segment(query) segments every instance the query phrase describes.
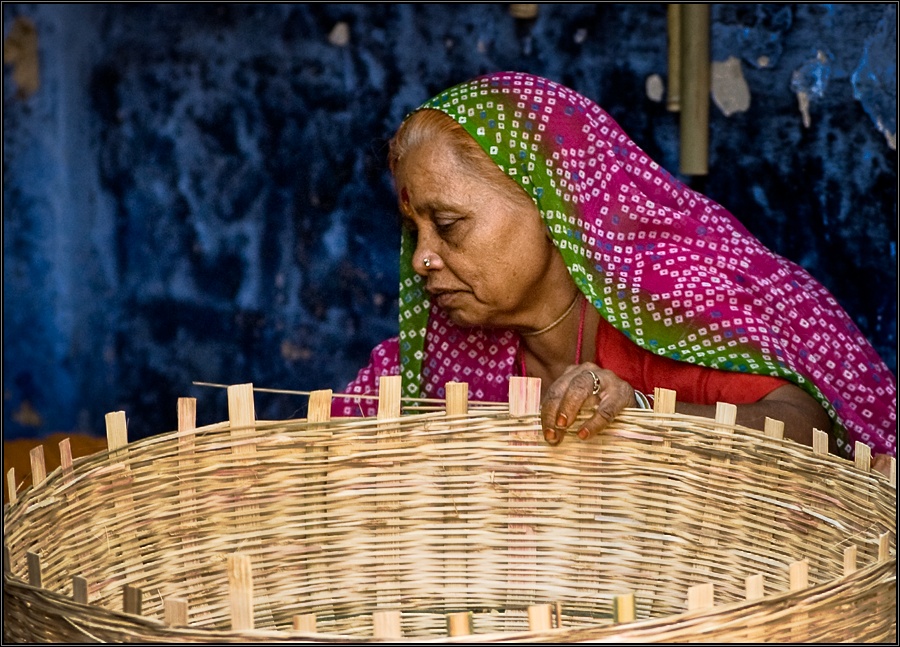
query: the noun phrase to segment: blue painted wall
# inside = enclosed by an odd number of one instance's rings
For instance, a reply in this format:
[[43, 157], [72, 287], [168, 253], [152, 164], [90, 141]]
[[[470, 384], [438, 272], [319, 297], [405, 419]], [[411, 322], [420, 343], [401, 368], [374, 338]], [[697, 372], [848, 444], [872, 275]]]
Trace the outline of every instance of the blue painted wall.
[[[678, 172], [678, 119], [648, 87], [648, 79], [667, 80], [666, 4], [543, 4], [534, 21], [515, 20], [504, 4], [5, 4], [2, 8], [6, 40], [18, 18], [35, 26], [40, 86], [26, 95], [5, 53], [3, 134], [4, 148], [4, 437], [77, 430], [103, 434], [105, 412], [125, 409], [132, 439], [175, 428], [176, 398], [196, 395], [200, 425], [226, 418], [224, 391], [191, 386], [194, 380], [296, 389], [341, 388], [366, 360], [371, 346], [396, 332], [398, 226], [394, 198], [384, 162], [386, 141], [405, 113], [440, 89], [487, 71], [518, 69], [555, 78], [599, 101], [650, 155], [671, 171]], [[896, 373], [897, 306], [896, 4], [712, 4], [712, 60], [737, 59], [751, 97], [748, 109], [728, 115], [711, 104], [710, 175], [684, 179], [728, 207], [771, 248], [805, 266], [835, 294]], [[305, 397], [259, 394], [256, 403], [260, 419], [304, 415]]]

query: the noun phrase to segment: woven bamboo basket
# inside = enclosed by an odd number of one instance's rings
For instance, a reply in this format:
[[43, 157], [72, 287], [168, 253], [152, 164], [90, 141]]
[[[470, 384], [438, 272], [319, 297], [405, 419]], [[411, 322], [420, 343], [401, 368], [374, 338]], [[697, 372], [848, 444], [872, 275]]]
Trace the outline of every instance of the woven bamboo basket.
[[46, 476], [38, 452], [32, 452], [32, 486], [15, 491], [15, 474], [7, 474], [11, 501], [4, 511], [4, 638], [16, 642], [521, 642], [637, 641], [642, 642], [896, 642], [896, 481], [871, 470], [868, 449], [858, 445], [855, 462], [829, 454], [820, 434], [812, 449], [783, 439], [774, 420], [763, 433], [735, 425], [733, 405], [719, 405], [716, 420], [674, 414], [674, 393], [657, 389], [654, 411], [626, 410], [602, 435], [549, 447], [542, 439], [534, 380], [513, 378], [509, 405], [491, 406], [465, 402], [466, 384], [447, 384], [448, 399], [433, 411], [403, 412], [396, 378], [382, 378], [378, 417], [329, 420], [331, 391], [313, 392], [305, 420], [256, 421], [252, 385], [229, 386], [229, 421], [196, 428], [194, 399], [179, 399], [179, 429], [128, 444], [123, 411], [107, 415], [108, 450], [72, 461], [61, 443], [62, 466]]

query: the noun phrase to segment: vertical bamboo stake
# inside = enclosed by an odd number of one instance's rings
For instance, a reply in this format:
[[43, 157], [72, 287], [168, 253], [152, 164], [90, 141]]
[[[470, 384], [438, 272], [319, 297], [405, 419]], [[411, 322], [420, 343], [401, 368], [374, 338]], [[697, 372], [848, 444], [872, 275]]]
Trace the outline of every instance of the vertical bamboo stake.
[[42, 574], [41, 569], [40, 556], [36, 553], [30, 551], [26, 552], [28, 575], [28, 580], [30, 585], [38, 588], [42, 588]]
[[73, 456], [71, 448], [71, 443], [69, 438], [65, 438], [59, 442], [60, 463], [63, 479], [63, 483], [67, 484], [71, 482], [73, 467]]
[[[333, 393], [332, 389], [313, 390], [309, 396], [307, 412], [311, 440], [318, 441], [308, 443], [304, 451], [304, 457], [307, 462], [322, 465], [322, 469], [310, 473], [307, 481], [310, 491], [306, 499], [310, 507], [304, 514], [304, 519], [315, 520], [317, 507], [325, 504], [327, 496], [327, 487], [328, 475], [327, 466], [330, 455], [332, 432], [327, 424], [331, 421]], [[312, 582], [318, 574], [328, 581], [327, 568], [315, 559], [311, 560], [304, 556], [300, 565], [307, 578], [307, 582]], [[307, 624], [303, 630], [315, 632], [316, 615], [311, 614], [312, 629]], [[301, 538], [304, 546], [309, 545], [311, 534], [303, 531]], [[298, 628], [296, 624], [298, 618], [307, 616], [294, 616], [294, 629]]]
[[[227, 386], [227, 392], [230, 427], [230, 434], [232, 439], [244, 437], [252, 437], [256, 434], [255, 425], [255, 408], [252, 383]], [[248, 455], [251, 459], [256, 452], [256, 443], [242, 443], [232, 446], [232, 454]]]
[[473, 619], [472, 612], [466, 611], [447, 614], [447, 630], [450, 637], [464, 636], [471, 635], [473, 631]]
[[89, 593], [87, 580], [80, 576], [73, 576], [72, 580], [73, 592], [73, 600], [78, 603], [83, 604], [89, 604]]
[[402, 637], [401, 614], [399, 610], [374, 611], [372, 615], [373, 623], [373, 638], [398, 638]]
[[229, 598], [231, 617], [231, 627], [233, 631], [254, 630], [253, 597], [253, 581], [250, 556], [238, 553], [234, 553], [227, 556], [227, 563], [229, 586]]
[[518, 417], [535, 415], [539, 415], [540, 409], [541, 378], [511, 376], [509, 382], [509, 412], [511, 417]]
[[333, 394], [333, 389], [326, 389], [324, 390], [318, 390], [311, 392], [308, 403], [307, 421], [313, 423], [328, 423], [331, 419], [331, 413]]
[[558, 600], [555, 604], [554, 612], [555, 626], [557, 628], [563, 628], [562, 613], [562, 605]]
[[16, 486], [15, 477], [15, 471], [14, 467], [10, 467], [10, 468], [7, 472], [7, 478], [8, 500], [10, 505], [15, 504], [17, 500]]
[[[196, 398], [183, 397], [178, 399], [177, 403], [179, 470], [179, 474], [190, 475], [196, 462], [194, 454], [195, 448], [196, 410]], [[194, 524], [195, 500], [194, 502], [195, 488], [185, 485], [178, 490], [184, 519], [190, 526]]]
[[377, 418], [381, 420], [399, 418], [401, 414], [401, 375], [387, 375], [379, 377], [379, 385]]
[[818, 429], [813, 429], [813, 434], [812, 443], [813, 453], [820, 456], [828, 454], [828, 434], [825, 432]]
[[552, 613], [550, 604], [536, 604], [528, 606], [527, 613], [528, 616], [529, 630], [533, 632], [544, 631], [552, 629]]
[[745, 578], [745, 596], [746, 600], [756, 600], [764, 597], [764, 578], [762, 574], [755, 574]]
[[709, 6], [705, 4], [682, 4], [681, 9], [681, 55], [680, 172], [686, 175], [706, 175], [708, 171], [709, 119], [710, 87]]
[[[449, 606], [457, 606], [458, 595], [464, 604], [468, 604], [469, 572], [467, 560], [447, 558], [443, 560], [444, 588], [444, 598]], [[445, 409], [447, 418], [462, 418], [468, 414], [468, 383], [452, 381], [445, 384]], [[457, 483], [466, 478], [471, 468], [455, 465], [445, 469], [446, 479], [441, 479], [450, 489], [454, 489]], [[457, 494], [452, 493], [453, 510], [448, 509], [444, 516], [446, 528], [458, 524]], [[448, 543], [458, 540], [459, 535], [448, 536]], [[468, 546], [461, 551], [466, 555], [471, 554]], [[459, 423], [453, 422], [447, 424], [450, 429]], [[454, 439], [449, 433], [446, 438], [448, 443]], [[448, 616], [448, 624], [452, 620]]]
[[[762, 573], [749, 576], [745, 579], [745, 599], [748, 601], [754, 601], [764, 598], [764, 579]], [[765, 636], [757, 627], [751, 627], [748, 622], [746, 639], [742, 641], [751, 644], [762, 642]]]
[[136, 615], [141, 615], [142, 609], [142, 591], [140, 588], [126, 584], [123, 588], [123, 609], [125, 613]]
[[878, 561], [882, 562], [890, 560], [890, 533], [889, 531], [879, 535], [879, 540]]
[[[534, 504], [533, 494], [511, 486], [507, 492], [507, 503], [515, 513], [510, 513], [510, 519], [507, 526], [508, 539], [506, 547], [508, 554], [509, 566], [506, 572], [507, 608], [516, 608], [523, 598], [531, 599], [535, 584], [535, 574], [538, 557], [533, 524], [511, 519], [512, 517], [529, 516], [525, 511], [531, 509]], [[511, 418], [540, 415], [540, 394], [541, 382], [540, 378], [510, 376], [508, 388], [508, 411]], [[512, 429], [508, 434], [508, 444], [513, 447], [526, 445], [538, 438], [537, 431]]]
[[714, 605], [714, 588], [713, 583], [709, 582], [693, 586], [688, 588], [688, 596], [687, 601], [688, 611], [697, 611], [712, 608]]
[[843, 575], [846, 576], [851, 574], [857, 570], [857, 558], [858, 550], [856, 545], [851, 545], [844, 550], [843, 557]]
[[188, 627], [188, 602], [186, 599], [177, 597], [164, 598], [164, 623], [170, 627]]
[[292, 623], [294, 630], [316, 633], [317, 631], [317, 618], [316, 614], [313, 614], [302, 614], [294, 615]]
[[445, 384], [446, 396], [445, 398], [446, 416], [455, 416], [466, 415], [468, 412], [468, 383], [462, 382], [449, 382]]
[[[385, 497], [377, 507], [380, 512], [388, 513], [384, 518], [384, 526], [374, 531], [392, 548], [386, 551], [382, 562], [386, 569], [375, 576], [379, 579], [376, 584], [376, 605], [384, 607], [398, 606], [400, 602], [400, 595], [392, 585], [389, 590], [384, 590], [382, 585], [396, 581], [400, 560], [399, 548], [397, 543], [400, 500], [396, 497]], [[401, 396], [402, 388], [400, 374], [379, 377], [379, 393], [378, 408], [376, 418], [385, 422], [378, 423], [377, 444], [389, 446], [401, 433], [397, 422], [401, 414]], [[381, 581], [382, 573], [387, 573], [387, 582]], [[399, 612], [397, 612], [398, 631], [399, 629]], [[384, 483], [389, 487], [392, 483]]]
[[890, 457], [889, 478], [889, 483], [891, 487], [896, 489], [896, 457]]
[[681, 74], [681, 51], [682, 45], [681, 40], [681, 5], [676, 3], [670, 3], [667, 8], [668, 61], [668, 76], [667, 111], [680, 112]]
[[[801, 591], [809, 587], [808, 572], [809, 563], [807, 558], [792, 563], [789, 567], [789, 587], [790, 591]], [[809, 628], [808, 625], [808, 613], [794, 611], [793, 616], [792, 637], [791, 642], [806, 642]]]
[[124, 411], [108, 412], [105, 417], [107, 439], [107, 443], [110, 459], [116, 458], [121, 458], [124, 452], [122, 450], [127, 444], [127, 423]]
[[869, 472], [871, 468], [871, 448], [865, 443], [858, 441], [855, 442], [854, 457], [855, 467], [865, 472]]
[[46, 468], [44, 448], [43, 445], [38, 445], [30, 450], [29, 454], [32, 474], [32, 487], [36, 489], [46, 480]]
[[635, 620], [635, 600], [633, 592], [613, 596], [613, 623], [618, 624], [632, 622]]
[[676, 405], [676, 391], [659, 387], [654, 388], [654, 412], [660, 414], [674, 414]]
[[784, 424], [783, 421], [777, 420], [767, 417], [766, 416], [764, 426], [764, 433], [766, 437], [778, 440], [783, 439]]

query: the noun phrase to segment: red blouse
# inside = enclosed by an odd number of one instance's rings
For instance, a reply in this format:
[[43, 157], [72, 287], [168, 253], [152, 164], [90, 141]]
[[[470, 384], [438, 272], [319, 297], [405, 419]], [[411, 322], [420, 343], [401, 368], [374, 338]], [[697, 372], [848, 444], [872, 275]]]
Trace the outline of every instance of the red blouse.
[[677, 401], [711, 405], [721, 401], [733, 404], [745, 404], [758, 401], [779, 387], [790, 382], [780, 378], [715, 369], [678, 361], [657, 355], [636, 345], [602, 317], [597, 333], [595, 363], [602, 368], [610, 370], [637, 390], [652, 395], [655, 387], [662, 387], [676, 391]]

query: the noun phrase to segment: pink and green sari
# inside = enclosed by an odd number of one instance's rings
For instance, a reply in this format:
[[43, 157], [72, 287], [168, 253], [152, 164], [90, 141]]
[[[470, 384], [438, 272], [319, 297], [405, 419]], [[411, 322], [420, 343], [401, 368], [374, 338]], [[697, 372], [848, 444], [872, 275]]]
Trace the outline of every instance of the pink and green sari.
[[[577, 286], [605, 319], [640, 346], [665, 357], [727, 371], [763, 374], [789, 379], [815, 397], [829, 413], [842, 454], [851, 456], [855, 440], [867, 443], [876, 453], [896, 454], [896, 379], [834, 297], [801, 267], [767, 249], [723, 207], [686, 186], [648, 157], [598, 105], [572, 90], [542, 77], [509, 72], [487, 75], [450, 88], [425, 103], [420, 109], [437, 109], [452, 117], [478, 142], [500, 168], [532, 196]], [[406, 397], [443, 397], [446, 381], [468, 381], [473, 400], [506, 401], [509, 376], [514, 375], [519, 336], [511, 331], [457, 328], [430, 302], [421, 278], [411, 268], [412, 241], [405, 232], [401, 242], [400, 335], [374, 349], [371, 362], [347, 388], [352, 393], [375, 392], [379, 375], [401, 373]], [[346, 415], [370, 414], [365, 407], [349, 402], [339, 411]]]

